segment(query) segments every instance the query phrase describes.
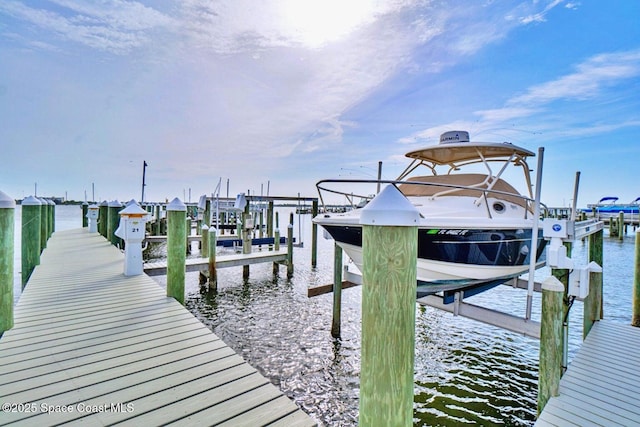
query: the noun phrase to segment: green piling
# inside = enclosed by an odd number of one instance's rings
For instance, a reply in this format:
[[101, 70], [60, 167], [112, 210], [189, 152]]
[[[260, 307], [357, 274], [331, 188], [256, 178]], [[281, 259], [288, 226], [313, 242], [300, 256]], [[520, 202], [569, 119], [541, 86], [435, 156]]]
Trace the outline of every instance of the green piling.
[[14, 257], [14, 239], [15, 217], [15, 200], [0, 190], [0, 336], [6, 331], [12, 328], [14, 324], [14, 315], [13, 311], [14, 297], [13, 293]]
[[[583, 339], [586, 337], [595, 321], [602, 319], [603, 291], [603, 272], [591, 272], [589, 282], [589, 294], [583, 304]], [[589, 262], [595, 262], [602, 267], [603, 265], [603, 230], [601, 230], [588, 236], [588, 248], [589, 252], [588, 259]]]
[[217, 277], [216, 260], [217, 232], [216, 227], [211, 227], [208, 231], [209, 236], [208, 240], [209, 250], [208, 248], [209, 256], [209, 262], [208, 266], [209, 270], [209, 290], [217, 291]]
[[624, 212], [620, 211], [619, 213], [618, 220], [618, 236], [619, 240], [623, 240], [624, 238], [624, 223], [625, 225], [624, 218]]
[[49, 238], [55, 231], [55, 208], [56, 206], [54, 201], [50, 199], [48, 200], [49, 206], [49, 225], [48, 229], [49, 233]]
[[88, 227], [88, 220], [87, 216], [88, 212], [88, 203], [84, 201], [81, 207], [82, 211], [82, 227], [84, 228]]
[[38, 198], [41, 203], [40, 208], [40, 231], [41, 229], [40, 236], [40, 249], [41, 253], [47, 246], [48, 234], [48, 202], [42, 198]]
[[417, 261], [417, 245], [419, 214], [413, 205], [393, 186], [386, 186], [363, 210], [361, 215], [363, 260], [362, 316], [360, 395], [359, 426], [413, 426], [415, 320]]
[[209, 228], [206, 224], [201, 226], [201, 237], [202, 241], [201, 250], [201, 257], [206, 258], [208, 258], [209, 254]]
[[179, 198], [175, 198], [167, 207], [167, 296], [172, 297], [182, 304], [184, 304], [185, 274], [186, 248], [186, 206]]
[[293, 256], [293, 225], [294, 224], [290, 223], [287, 228], [287, 278], [292, 278], [294, 273]]
[[155, 207], [155, 215], [154, 230], [154, 234], [157, 236], [161, 235], [161, 207], [159, 203]]
[[108, 202], [105, 200], [99, 204], [98, 231], [103, 237], [107, 238], [108, 210]]
[[559, 383], [562, 375], [563, 345], [563, 329], [564, 307], [563, 301], [565, 289], [565, 285], [553, 276], [549, 276], [542, 284], [542, 309], [539, 366], [538, 397], [538, 415], [541, 413], [549, 399], [559, 394]]
[[118, 227], [120, 219], [119, 212], [122, 208], [122, 204], [116, 200], [115, 200], [108, 203], [107, 222], [107, 238], [114, 246], [119, 247], [121, 240], [118, 236], [115, 235], [115, 231]]
[[21, 250], [21, 278], [22, 288], [24, 288], [36, 265], [40, 265], [41, 239], [41, 212], [42, 202], [33, 196], [29, 196], [22, 201], [22, 209]]
[[334, 277], [333, 286], [333, 305], [332, 320], [331, 335], [335, 338], [339, 338], [341, 334], [341, 304], [342, 282], [342, 276], [343, 262], [342, 264], [343, 253], [342, 248], [336, 244], [334, 246], [334, 270], [333, 279]]

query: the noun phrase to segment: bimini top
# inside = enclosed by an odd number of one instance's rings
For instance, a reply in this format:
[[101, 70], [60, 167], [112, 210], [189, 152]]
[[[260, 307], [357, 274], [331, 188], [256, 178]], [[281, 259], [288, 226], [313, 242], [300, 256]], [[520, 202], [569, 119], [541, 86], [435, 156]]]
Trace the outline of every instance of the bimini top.
[[442, 134], [438, 145], [427, 147], [407, 153], [406, 157], [430, 162], [436, 165], [445, 165], [460, 162], [476, 160], [482, 157], [486, 159], [509, 157], [514, 154], [518, 157], [536, 156], [533, 152], [506, 142], [501, 143], [481, 142], [470, 142], [468, 132], [464, 131], [451, 131]]

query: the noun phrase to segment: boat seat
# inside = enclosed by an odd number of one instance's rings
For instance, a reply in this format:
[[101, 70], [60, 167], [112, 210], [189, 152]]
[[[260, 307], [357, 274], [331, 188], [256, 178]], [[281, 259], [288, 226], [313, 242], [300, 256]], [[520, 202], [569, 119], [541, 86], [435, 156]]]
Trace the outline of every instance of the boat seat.
[[[456, 190], [451, 187], [443, 186], [436, 184], [447, 184], [465, 187], [475, 187], [479, 189], [487, 189], [487, 183], [481, 184], [487, 179], [487, 175], [483, 174], [457, 174], [453, 175], [441, 175], [417, 176], [409, 178], [407, 181], [433, 184], [435, 185], [423, 185], [401, 184], [397, 187], [406, 196], [435, 196], [444, 191], [448, 191], [446, 195], [453, 196], [481, 197], [482, 193], [481, 191], [469, 188], [460, 188]], [[527, 204], [518, 191], [512, 186], [502, 179], [498, 179], [493, 185], [492, 190], [513, 194], [513, 196], [495, 193], [488, 193], [492, 196], [500, 200], [518, 205], [526, 208]]]

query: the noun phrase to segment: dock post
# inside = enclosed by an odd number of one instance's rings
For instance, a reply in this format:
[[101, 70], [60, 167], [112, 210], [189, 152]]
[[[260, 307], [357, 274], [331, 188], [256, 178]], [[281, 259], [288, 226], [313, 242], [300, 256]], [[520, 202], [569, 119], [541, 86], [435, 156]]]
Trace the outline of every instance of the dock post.
[[[252, 216], [250, 210], [250, 204], [251, 203], [247, 202], [244, 208], [244, 212], [242, 218], [242, 231], [241, 233], [243, 246], [242, 247], [242, 254], [250, 254], [252, 247], [252, 242], [251, 229], [254, 223], [252, 220]], [[243, 265], [243, 278], [248, 280], [250, 273], [250, 265]]]
[[36, 197], [30, 196], [22, 200], [22, 212], [21, 249], [21, 269], [22, 288], [23, 290], [36, 265], [40, 265], [41, 241], [41, 202]]
[[185, 274], [186, 248], [186, 207], [182, 201], [178, 198], [174, 198], [167, 207], [167, 296], [173, 297], [182, 304], [184, 304]]
[[209, 227], [205, 224], [201, 226], [201, 232], [200, 230], [202, 240], [201, 243], [201, 257], [204, 258], [208, 258], [209, 256]]
[[14, 326], [14, 314], [13, 310], [14, 298], [13, 292], [14, 268], [14, 239], [15, 217], [15, 200], [0, 190], [0, 336], [6, 331], [10, 329]]
[[413, 426], [415, 324], [417, 261], [417, 243], [419, 214], [413, 205], [393, 186], [387, 186], [363, 209], [360, 221], [362, 228], [363, 267], [361, 365], [359, 426]]
[[49, 233], [48, 238], [52, 237], [51, 236], [55, 231], [55, 202], [51, 199], [48, 200], [49, 206], [49, 224], [48, 229]]
[[191, 246], [189, 241], [189, 237], [191, 233], [191, 226], [192, 224], [191, 219], [187, 214], [185, 222], [186, 235], [185, 237], [186, 253], [187, 255], [191, 254]]
[[266, 217], [267, 225], [267, 237], [274, 237], [274, 220], [273, 216], [274, 212], [274, 202], [275, 201], [271, 200], [268, 202], [267, 213], [267, 219]]
[[290, 222], [287, 228], [287, 278], [292, 278], [294, 273], [293, 256], [293, 212], [290, 216]]
[[114, 246], [118, 247], [120, 242], [120, 238], [115, 235], [115, 231], [118, 227], [120, 217], [118, 213], [122, 207], [122, 205], [116, 199], [108, 203], [107, 218], [107, 238]]
[[45, 249], [47, 245], [48, 227], [48, 221], [47, 217], [48, 213], [48, 204], [44, 198], [38, 198], [41, 203], [40, 208], [40, 250], [41, 254], [44, 249]]
[[[595, 321], [602, 319], [602, 309], [603, 303], [602, 299], [603, 291], [603, 272], [591, 272], [589, 280], [589, 295], [584, 299], [583, 316], [583, 340], [587, 336]], [[589, 252], [588, 259], [589, 262], [595, 262], [602, 267], [603, 263], [603, 230], [601, 230], [588, 236], [588, 248]]]
[[[312, 221], [312, 240], [311, 259], [311, 263], [313, 269], [317, 266], [317, 247], [318, 241], [317, 243], [318, 225]], [[316, 217], [318, 213], [318, 199], [312, 201], [312, 218]]]
[[160, 204], [156, 204], [155, 209], [155, 216], [154, 231], [154, 235], [158, 236], [161, 235], [161, 208]]
[[[276, 228], [274, 232], [274, 250], [279, 252], [280, 248], [280, 232], [278, 228]], [[277, 262], [273, 262], [273, 274], [276, 275], [279, 273], [279, 263]]]
[[333, 303], [332, 322], [331, 335], [335, 338], [339, 338], [341, 334], [341, 304], [342, 282], [342, 272], [343, 266], [342, 262], [343, 254], [342, 248], [338, 245], [334, 243], [334, 270], [333, 279], [334, 277], [333, 286]]
[[209, 291], [217, 291], [217, 279], [216, 258], [217, 236], [217, 230], [214, 226], [208, 229], [208, 246], [209, 244], [208, 252], [209, 262], [208, 266], [209, 272]]
[[88, 219], [87, 215], [88, 211], [88, 204], [85, 200], [85, 202], [83, 202], [81, 207], [82, 211], [82, 227], [84, 228], [88, 227]]
[[624, 212], [620, 211], [618, 217], [618, 236], [619, 240], [623, 240], [624, 238], [624, 227], [625, 229], [624, 220]]
[[636, 232], [635, 236], [634, 275], [634, 283], [632, 303], [632, 320], [631, 325], [636, 327], [640, 327], [640, 227]]
[[542, 308], [539, 365], [538, 404], [538, 415], [540, 414], [551, 397], [558, 396], [560, 379], [562, 375], [563, 343], [563, 328], [564, 306], [563, 302], [565, 285], [553, 275], [542, 282]]

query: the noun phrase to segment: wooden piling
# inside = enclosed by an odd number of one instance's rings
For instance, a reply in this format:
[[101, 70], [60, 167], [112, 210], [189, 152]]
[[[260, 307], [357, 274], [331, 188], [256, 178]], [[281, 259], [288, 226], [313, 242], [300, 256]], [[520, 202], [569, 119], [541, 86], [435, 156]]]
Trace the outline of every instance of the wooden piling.
[[287, 230], [287, 278], [292, 278], [294, 273], [293, 254], [293, 223], [289, 223]]
[[[244, 211], [242, 218], [242, 238], [243, 246], [242, 253], [247, 254], [251, 253], [252, 245], [251, 229], [249, 228], [248, 223], [252, 218], [250, 210], [250, 204], [248, 201], [245, 206]], [[243, 278], [248, 280], [250, 273], [250, 265], [243, 265]]]
[[637, 229], [635, 236], [635, 243], [634, 266], [634, 283], [632, 303], [632, 320], [631, 325], [636, 327], [640, 327], [640, 229]]
[[[603, 272], [591, 272], [589, 282], [589, 294], [583, 304], [583, 340], [587, 336], [595, 321], [602, 319]], [[588, 246], [589, 253], [588, 258], [589, 262], [596, 262], [598, 265], [603, 266], [603, 229], [597, 232], [589, 235]]]
[[115, 231], [118, 227], [120, 217], [118, 212], [122, 209], [121, 203], [116, 200], [114, 200], [108, 203], [107, 220], [107, 238], [114, 246], [119, 247], [121, 239], [115, 235]]
[[52, 237], [51, 236], [55, 231], [55, 203], [53, 200], [49, 199], [48, 201], [49, 205], [49, 224], [48, 229], [49, 233], [48, 238]]
[[154, 232], [156, 236], [162, 235], [161, 234], [161, 207], [158, 203], [155, 207], [155, 213]]
[[87, 216], [88, 210], [88, 204], [87, 202], [83, 202], [81, 207], [82, 211], [82, 227], [84, 228], [88, 227], [88, 220]]
[[339, 338], [341, 334], [341, 301], [342, 285], [343, 253], [342, 248], [338, 245], [334, 243], [334, 263], [333, 286], [333, 303], [332, 322], [331, 335], [335, 338]]
[[48, 234], [48, 221], [47, 217], [48, 213], [48, 204], [44, 198], [38, 198], [41, 203], [40, 208], [40, 237], [41, 241], [40, 245], [40, 249], [41, 253], [47, 246]]
[[[413, 426], [415, 315], [417, 238], [418, 212], [394, 186], [388, 186], [363, 209], [361, 218], [363, 242], [362, 328], [359, 426]], [[396, 209], [400, 214], [386, 215]]]
[[209, 228], [206, 224], [201, 226], [201, 234], [202, 238], [201, 251], [201, 257], [206, 258], [210, 257], [209, 256]]
[[104, 237], [108, 239], [107, 236], [108, 212], [108, 202], [105, 200], [99, 204], [99, 210], [98, 229], [99, 233]]
[[562, 374], [563, 344], [563, 329], [564, 307], [563, 301], [565, 289], [565, 285], [553, 276], [549, 276], [542, 284], [542, 309], [539, 366], [538, 397], [538, 415], [541, 413], [549, 399], [559, 394], [559, 385]]
[[618, 236], [619, 240], [623, 240], [624, 238], [624, 212], [620, 211], [618, 217]]
[[208, 249], [209, 265], [208, 263], [209, 277], [209, 291], [217, 291], [217, 279], [216, 258], [217, 236], [217, 230], [214, 226], [207, 230], [209, 235], [208, 242], [209, 247]]
[[15, 203], [13, 199], [0, 190], [0, 336], [6, 331], [10, 329], [14, 326], [13, 300], [14, 252]]
[[186, 248], [186, 206], [179, 198], [175, 198], [167, 207], [167, 286], [167, 296], [173, 297], [182, 304], [184, 304], [185, 274]]
[[22, 210], [21, 219], [22, 223], [21, 232], [21, 281], [23, 290], [36, 265], [40, 265], [41, 241], [41, 201], [31, 195], [22, 201]]

